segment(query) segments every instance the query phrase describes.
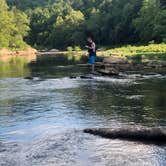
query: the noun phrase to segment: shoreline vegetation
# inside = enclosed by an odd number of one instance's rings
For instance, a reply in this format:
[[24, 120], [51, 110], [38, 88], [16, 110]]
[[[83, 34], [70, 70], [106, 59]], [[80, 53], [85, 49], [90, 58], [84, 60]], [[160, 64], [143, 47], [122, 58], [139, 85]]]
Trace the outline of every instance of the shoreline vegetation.
[[[133, 59], [137, 59], [142, 58], [151, 60], [155, 59], [156, 60], [166, 60], [166, 44], [164, 43], [160, 43], [162, 44], [154, 44], [135, 46], [134, 44], [133, 46], [131, 45], [124, 46], [111, 48], [111, 49], [103, 47], [99, 48], [97, 52], [97, 56], [101, 57], [105, 57], [114, 56], [130, 60]], [[67, 47], [66, 51], [60, 51], [56, 49], [47, 50], [47, 49], [39, 51], [39, 54], [61, 54], [72, 54], [76, 56], [85, 55], [87, 55], [87, 51], [85, 50], [80, 50], [82, 49], [78, 46], [74, 47], [69, 46], [71, 47]]]
[[[126, 59], [127, 60], [136, 59], [138, 60], [142, 58], [145, 59], [154, 60], [158, 60], [165, 61], [166, 59], [166, 44], [162, 43], [160, 44], [150, 44], [145, 46], [141, 45], [140, 46], [130, 45], [118, 47], [111, 48], [111, 49], [103, 47], [99, 48], [97, 52], [97, 56], [101, 57], [105, 57], [114, 56]], [[86, 56], [87, 54], [87, 50], [82, 50], [79, 46], [71, 47], [67, 47], [66, 50], [50, 49], [38, 50], [34, 48], [30, 47], [27, 48], [23, 50], [12, 50], [5, 48], [1, 48], [0, 51], [0, 58], [4, 57], [15, 56], [23, 56], [36, 55], [34, 54], [40, 55], [44, 55], [63, 54], [73, 54], [73, 56]]]
[[[148, 44], [150, 45], [142, 46], [133, 46], [129, 45], [125, 46], [112, 48], [110, 49], [102, 48], [98, 49], [97, 54], [97, 59], [98, 59], [95, 65], [96, 69], [96, 73], [97, 75], [108, 76], [119, 76], [120, 71], [121, 72], [132, 71], [138, 71], [153, 70], [153, 72], [156, 72], [160, 70], [165, 70], [166, 66], [166, 44]], [[90, 67], [88, 63], [82, 64], [79, 63], [81, 59], [81, 58], [85, 58], [82, 56], [87, 56], [87, 50], [83, 50], [78, 46], [73, 47], [73, 49], [71, 46], [66, 49], [66, 51], [61, 51], [57, 49], [50, 49], [37, 50], [33, 48], [28, 48], [24, 50], [18, 50], [0, 49], [0, 62], [10, 62], [14, 62], [18, 60], [19, 61], [23, 64], [24, 64], [24, 62], [28, 63], [32, 61], [36, 61], [37, 57], [40, 56], [48, 57], [51, 56], [67, 56], [66, 58], [69, 60], [74, 59], [77, 63], [78, 66], [83, 67]], [[24, 57], [20, 60], [16, 58], [22, 57]]]

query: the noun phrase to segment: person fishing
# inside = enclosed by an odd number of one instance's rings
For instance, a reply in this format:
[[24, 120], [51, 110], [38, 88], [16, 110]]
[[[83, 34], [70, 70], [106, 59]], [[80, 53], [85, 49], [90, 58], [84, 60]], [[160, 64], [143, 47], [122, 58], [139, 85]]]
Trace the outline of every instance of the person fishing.
[[88, 37], [87, 40], [88, 43], [87, 44], [85, 47], [88, 49], [89, 57], [89, 61], [92, 66], [92, 73], [94, 73], [95, 69], [96, 54], [96, 45], [94, 41], [93, 41], [91, 37]]

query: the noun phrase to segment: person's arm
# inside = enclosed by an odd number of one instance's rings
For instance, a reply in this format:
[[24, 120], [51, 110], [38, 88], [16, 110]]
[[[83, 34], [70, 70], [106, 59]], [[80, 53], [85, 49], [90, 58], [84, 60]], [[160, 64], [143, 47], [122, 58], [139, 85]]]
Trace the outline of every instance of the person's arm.
[[94, 52], [96, 50], [96, 46], [94, 42], [93, 42], [91, 46], [86, 46], [86, 48], [92, 49]]
[[93, 41], [91, 48], [92, 49], [93, 49], [94, 53], [96, 49], [96, 45]]

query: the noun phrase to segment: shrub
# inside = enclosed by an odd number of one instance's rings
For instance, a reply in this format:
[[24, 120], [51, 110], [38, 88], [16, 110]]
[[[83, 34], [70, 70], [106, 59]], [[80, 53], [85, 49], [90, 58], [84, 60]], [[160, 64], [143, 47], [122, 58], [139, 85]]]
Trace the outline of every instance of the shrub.
[[80, 46], [75, 46], [74, 49], [74, 51], [81, 51], [81, 50]]
[[67, 51], [72, 52], [73, 50], [74, 49], [70, 46], [68, 46], [67, 49]]
[[152, 41], [149, 41], [149, 44], [154, 44], [155, 43], [153, 39]]

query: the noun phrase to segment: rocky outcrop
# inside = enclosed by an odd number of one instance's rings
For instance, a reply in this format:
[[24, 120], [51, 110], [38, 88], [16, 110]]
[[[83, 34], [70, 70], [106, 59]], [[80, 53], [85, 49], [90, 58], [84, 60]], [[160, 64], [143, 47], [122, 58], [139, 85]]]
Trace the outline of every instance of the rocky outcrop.
[[141, 64], [136, 64], [128, 62], [125, 58], [117, 57], [112, 57], [114, 56], [106, 58], [103, 59], [103, 63], [105, 67], [105, 69], [113, 68], [117, 71], [124, 71], [137, 69], [137, 70], [141, 68], [142, 66], [139, 65]]
[[109, 128], [97, 128], [85, 129], [84, 132], [87, 133], [100, 136], [105, 138], [116, 139], [122, 139], [138, 141], [154, 143], [162, 143], [166, 144], [166, 129], [164, 128], [151, 128], [129, 127], [127, 128], [119, 128], [115, 129]]
[[36, 49], [32, 48], [27, 48], [27, 49], [20, 51], [16, 51], [16, 54], [19, 56], [25, 56], [37, 54], [38, 52]]
[[[102, 60], [102, 62], [96, 62], [95, 65], [95, 69], [97, 74], [95, 75], [112, 76], [118, 76], [119, 74], [119, 72], [134, 71], [138, 71], [146, 69], [157, 69], [166, 68], [166, 61], [156, 62], [155, 61], [143, 62], [137, 63], [139, 62], [131, 62], [126, 59], [126, 58], [114, 56], [110, 56], [112, 57], [104, 57]], [[91, 67], [91, 65], [89, 64], [80, 64], [77, 66], [84, 67]]]
[[1, 49], [0, 50], [0, 56], [7, 56], [8, 54], [8, 56], [13, 54], [12, 51], [8, 50], [10, 49], [3, 48]]
[[29, 48], [31, 47], [28, 48], [24, 50], [16, 51], [12, 51], [8, 49], [4, 48], [0, 49], [0, 56], [16, 56], [14, 55], [21, 56], [27, 56], [37, 54], [37, 50], [33, 48]]
[[113, 64], [124, 64], [128, 63], [126, 59], [121, 57], [111, 56], [112, 57], [107, 57], [103, 59], [103, 63], [108, 64], [106, 63]]
[[152, 69], [158, 69], [166, 67], [166, 61], [157, 61], [141, 62], [130, 62], [126, 59], [121, 57], [115, 57], [111, 56], [113, 57], [108, 57], [103, 59], [103, 63], [106, 69], [107, 68], [114, 68], [119, 71], [130, 71], [135, 70]]

